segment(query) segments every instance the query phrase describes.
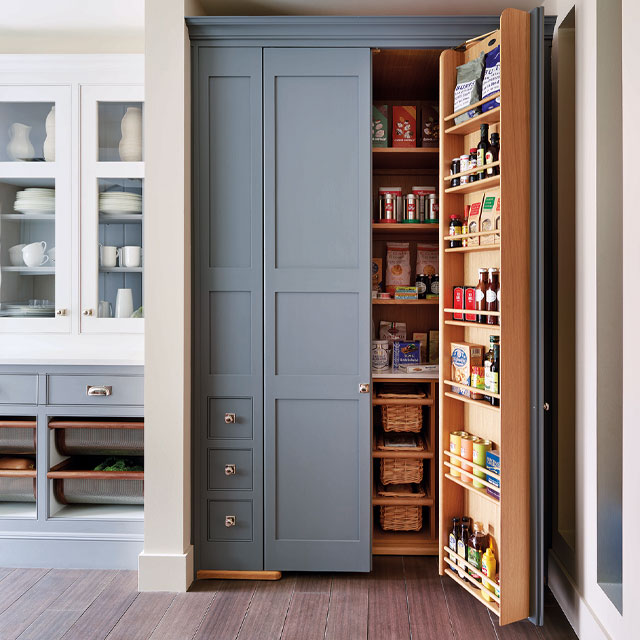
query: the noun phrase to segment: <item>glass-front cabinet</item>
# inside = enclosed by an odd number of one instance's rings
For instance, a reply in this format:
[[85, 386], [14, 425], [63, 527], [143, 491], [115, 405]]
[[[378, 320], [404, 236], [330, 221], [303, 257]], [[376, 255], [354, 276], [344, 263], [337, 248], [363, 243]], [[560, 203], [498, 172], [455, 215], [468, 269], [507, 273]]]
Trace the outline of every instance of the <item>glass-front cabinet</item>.
[[71, 292], [71, 226], [72, 212], [71, 189], [71, 88], [67, 86], [5, 86], [0, 86], [0, 331], [25, 333], [44, 332], [68, 332], [70, 328]]
[[144, 262], [143, 229], [144, 168], [143, 155], [143, 88], [135, 86], [89, 86], [82, 89], [82, 148], [81, 227], [82, 231], [81, 262], [82, 279], [81, 296], [81, 332], [86, 333], [137, 333], [143, 331], [143, 268]]

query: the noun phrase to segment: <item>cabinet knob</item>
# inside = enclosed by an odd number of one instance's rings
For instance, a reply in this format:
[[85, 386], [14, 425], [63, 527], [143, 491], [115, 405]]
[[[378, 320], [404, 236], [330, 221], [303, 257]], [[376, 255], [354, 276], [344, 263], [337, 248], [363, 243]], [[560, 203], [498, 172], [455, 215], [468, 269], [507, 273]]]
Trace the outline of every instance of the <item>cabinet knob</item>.
[[93, 314], [93, 309], [86, 309], [84, 310], [83, 311], [83, 315], [86, 316], [92, 316]]
[[227, 464], [226, 466], [225, 464], [224, 472], [226, 476], [236, 475], [236, 465], [234, 464]]
[[67, 314], [67, 309], [57, 309], [56, 311], [56, 315], [59, 316], [66, 316]]
[[225, 413], [225, 415], [224, 420], [226, 424], [231, 424], [236, 423], [236, 414], [234, 413]]
[[369, 384], [367, 383], [363, 383], [359, 384], [359, 393], [369, 393]]
[[230, 528], [228, 527], [232, 527], [236, 525], [236, 517], [232, 515], [227, 515], [225, 518], [225, 527]]

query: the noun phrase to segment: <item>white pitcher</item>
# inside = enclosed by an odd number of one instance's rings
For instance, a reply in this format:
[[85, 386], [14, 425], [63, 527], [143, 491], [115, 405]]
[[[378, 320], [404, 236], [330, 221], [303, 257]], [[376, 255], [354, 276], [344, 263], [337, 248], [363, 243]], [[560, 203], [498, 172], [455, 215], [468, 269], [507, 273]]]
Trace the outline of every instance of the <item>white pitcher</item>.
[[142, 110], [137, 107], [128, 107], [121, 121], [121, 127], [122, 137], [119, 146], [119, 153], [121, 161], [133, 162], [142, 160]]
[[129, 318], [133, 313], [133, 305], [132, 290], [129, 288], [122, 288], [117, 290], [115, 309], [115, 318]]
[[14, 123], [9, 128], [10, 140], [6, 149], [8, 156], [13, 160], [19, 161], [32, 160], [35, 155], [34, 147], [31, 143], [29, 136], [32, 127], [19, 123]]
[[43, 153], [45, 161], [50, 162], [55, 162], [55, 106], [52, 107], [47, 117], [45, 123], [46, 137], [44, 142]]

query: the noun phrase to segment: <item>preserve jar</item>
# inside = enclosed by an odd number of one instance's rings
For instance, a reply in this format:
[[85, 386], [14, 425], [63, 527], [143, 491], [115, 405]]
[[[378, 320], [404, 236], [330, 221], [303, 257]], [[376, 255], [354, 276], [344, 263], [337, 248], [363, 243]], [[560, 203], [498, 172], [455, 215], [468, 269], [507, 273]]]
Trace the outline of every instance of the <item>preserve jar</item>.
[[389, 368], [390, 354], [390, 346], [388, 340], [374, 340], [372, 343], [372, 369], [379, 371], [384, 370]]

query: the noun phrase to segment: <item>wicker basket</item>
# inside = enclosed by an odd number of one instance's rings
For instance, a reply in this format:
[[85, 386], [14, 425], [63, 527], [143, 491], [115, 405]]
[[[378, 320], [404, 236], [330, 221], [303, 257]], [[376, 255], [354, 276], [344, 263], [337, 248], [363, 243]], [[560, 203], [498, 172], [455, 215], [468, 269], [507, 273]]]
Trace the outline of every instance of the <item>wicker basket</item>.
[[393, 484], [414, 483], [420, 483], [423, 478], [423, 459], [393, 458], [382, 458], [380, 465], [380, 480], [383, 485]]
[[382, 405], [382, 424], [385, 432], [393, 431], [408, 432], [419, 432], [422, 427], [422, 407], [419, 405]]
[[419, 531], [422, 527], [422, 506], [380, 506], [380, 525], [383, 530], [402, 531]]

